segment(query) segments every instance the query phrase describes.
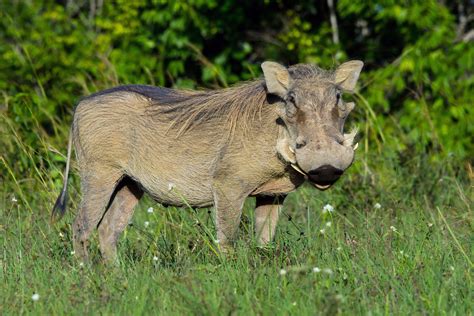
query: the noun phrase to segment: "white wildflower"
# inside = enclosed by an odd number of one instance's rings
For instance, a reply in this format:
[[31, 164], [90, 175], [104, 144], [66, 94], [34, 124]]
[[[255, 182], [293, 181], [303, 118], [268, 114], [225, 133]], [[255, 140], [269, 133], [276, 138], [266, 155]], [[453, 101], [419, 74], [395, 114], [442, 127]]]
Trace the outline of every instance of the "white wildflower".
[[332, 205], [328, 204], [326, 204], [323, 208], [323, 214], [327, 213], [327, 212], [331, 213], [334, 212], [334, 207]]
[[38, 301], [40, 297], [41, 296], [37, 293], [34, 293], [31, 298], [33, 301]]
[[317, 273], [321, 272], [321, 269], [319, 267], [315, 267], [311, 270], [315, 273]]
[[153, 213], [154, 212], [154, 208], [153, 207], [149, 207], [147, 210], [148, 213]]
[[168, 182], [168, 191], [172, 191], [175, 187], [175, 184], [170, 182], [169, 184]]
[[13, 203], [19, 202], [18, 201], [14, 195], [11, 200]]
[[323, 272], [329, 275], [332, 275], [333, 273], [331, 269], [327, 268], [323, 269]]
[[390, 230], [392, 230], [394, 232], [398, 231], [397, 230], [394, 226], [390, 226]]
[[71, 255], [75, 255], [75, 251], [71, 251], [70, 254]]
[[80, 267], [84, 267], [84, 263], [82, 262], [80, 262], [79, 265]]
[[454, 266], [450, 265], [450, 267], [449, 267], [451, 271], [454, 271], [455, 270]]
[[153, 261], [155, 261], [155, 262], [159, 260], [160, 259], [156, 256], [153, 256]]
[[380, 209], [382, 207], [380, 203], [375, 203], [374, 206], [375, 209]]
[[287, 271], [285, 269], [281, 269], [279, 273], [282, 277], [283, 276], [287, 274]]
[[326, 226], [327, 227], [331, 227], [332, 225], [332, 223], [330, 221], [325, 224]]
[[292, 303], [292, 306], [296, 306], [297, 304], [296, 300], [295, 302]]
[[428, 227], [430, 228], [435, 224], [432, 223], [428, 223]]
[[342, 246], [341, 248], [340, 246], [336, 248], [337, 251], [341, 251], [342, 250]]
[[145, 221], [144, 224], [145, 227], [148, 227], [150, 223], [149, 221]]
[[318, 232], [320, 232], [320, 234], [325, 234], [325, 229], [322, 229]]
[[219, 244], [220, 242], [220, 240], [219, 239], [215, 239], [214, 242], [215, 244]]
[[59, 232], [59, 236], [62, 238], [65, 236], [61, 233], [63, 232]]

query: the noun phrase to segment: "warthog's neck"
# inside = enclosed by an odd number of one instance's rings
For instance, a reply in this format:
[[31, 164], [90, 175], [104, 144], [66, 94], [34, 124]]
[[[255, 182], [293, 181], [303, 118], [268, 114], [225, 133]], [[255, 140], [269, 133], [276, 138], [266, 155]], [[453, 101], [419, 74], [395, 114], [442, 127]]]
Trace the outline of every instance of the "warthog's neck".
[[220, 167], [226, 169], [238, 170], [239, 176], [242, 177], [242, 181], [248, 184], [252, 195], [264, 194], [269, 195], [285, 194], [291, 192], [304, 182], [304, 176], [294, 170], [291, 166], [294, 159], [289, 148], [289, 137], [285, 127], [278, 123], [278, 116], [276, 106], [268, 104], [263, 109], [261, 115], [250, 122], [246, 122], [246, 129], [236, 132], [226, 149], [226, 153], [222, 157]]

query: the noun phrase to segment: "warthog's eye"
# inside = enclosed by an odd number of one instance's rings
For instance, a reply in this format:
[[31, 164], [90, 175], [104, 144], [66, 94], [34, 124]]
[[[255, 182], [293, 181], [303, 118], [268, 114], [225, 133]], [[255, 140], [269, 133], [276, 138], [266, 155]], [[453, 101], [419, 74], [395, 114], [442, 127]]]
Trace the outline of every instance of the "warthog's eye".
[[297, 109], [296, 100], [294, 92], [290, 91], [287, 96], [286, 99], [286, 112], [288, 117], [293, 117], [296, 115]]
[[336, 91], [336, 103], [339, 103], [341, 99], [342, 95], [341, 97], [341, 92], [340, 91]]
[[286, 103], [290, 103], [296, 107], [296, 100], [295, 95], [293, 91], [290, 91], [287, 96], [286, 101]]

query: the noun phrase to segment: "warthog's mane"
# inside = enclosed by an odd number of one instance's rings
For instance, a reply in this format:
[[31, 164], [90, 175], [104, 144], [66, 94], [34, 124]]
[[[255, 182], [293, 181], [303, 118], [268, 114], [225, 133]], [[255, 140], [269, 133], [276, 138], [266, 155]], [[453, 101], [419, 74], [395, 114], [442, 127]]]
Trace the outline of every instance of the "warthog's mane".
[[[169, 131], [174, 130], [180, 135], [190, 129], [208, 123], [212, 123], [217, 127], [227, 126], [225, 129], [228, 135], [233, 135], [236, 128], [247, 130], [250, 124], [256, 120], [260, 120], [267, 113], [272, 110], [267, 98], [266, 86], [263, 77], [250, 81], [244, 82], [228, 88], [213, 90], [179, 90], [143, 85], [125, 85], [106, 90], [97, 94], [107, 94], [113, 92], [124, 91], [136, 93], [149, 99], [150, 105], [147, 110], [147, 114], [152, 116], [159, 120], [169, 124]], [[288, 68], [292, 79], [329, 79], [333, 74], [316, 66], [305, 64], [297, 64]], [[219, 129], [219, 133], [225, 132]]]

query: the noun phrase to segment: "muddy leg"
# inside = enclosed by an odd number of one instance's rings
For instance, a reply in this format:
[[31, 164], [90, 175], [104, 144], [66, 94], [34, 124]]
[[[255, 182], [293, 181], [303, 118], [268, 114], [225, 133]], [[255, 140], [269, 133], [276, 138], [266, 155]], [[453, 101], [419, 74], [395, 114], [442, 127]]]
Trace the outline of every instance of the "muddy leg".
[[236, 193], [237, 190], [234, 191], [230, 190], [215, 189], [214, 194], [214, 200], [216, 216], [215, 221], [216, 221], [217, 237], [219, 244], [221, 250], [225, 252], [231, 249], [231, 245], [234, 239], [238, 229], [241, 217], [243, 204], [247, 196], [246, 194]]
[[112, 202], [109, 208], [105, 214], [98, 228], [99, 234], [100, 248], [104, 261], [108, 263], [117, 263], [117, 244], [118, 238], [128, 224], [128, 223], [134, 212], [134, 208], [143, 194], [143, 192], [134, 181], [126, 178], [119, 184], [112, 198]]
[[279, 212], [283, 203], [285, 196], [278, 197], [272, 196], [258, 196], [256, 199], [255, 222], [255, 230], [259, 245], [264, 245], [268, 243], [273, 240], [277, 223], [279, 216]]
[[89, 169], [81, 178], [81, 184], [83, 197], [79, 209], [73, 224], [73, 238], [74, 248], [76, 255], [80, 260], [88, 261], [88, 240], [92, 231], [96, 228], [104, 213], [118, 181], [122, 175], [118, 170], [107, 168], [101, 166], [93, 170]]

